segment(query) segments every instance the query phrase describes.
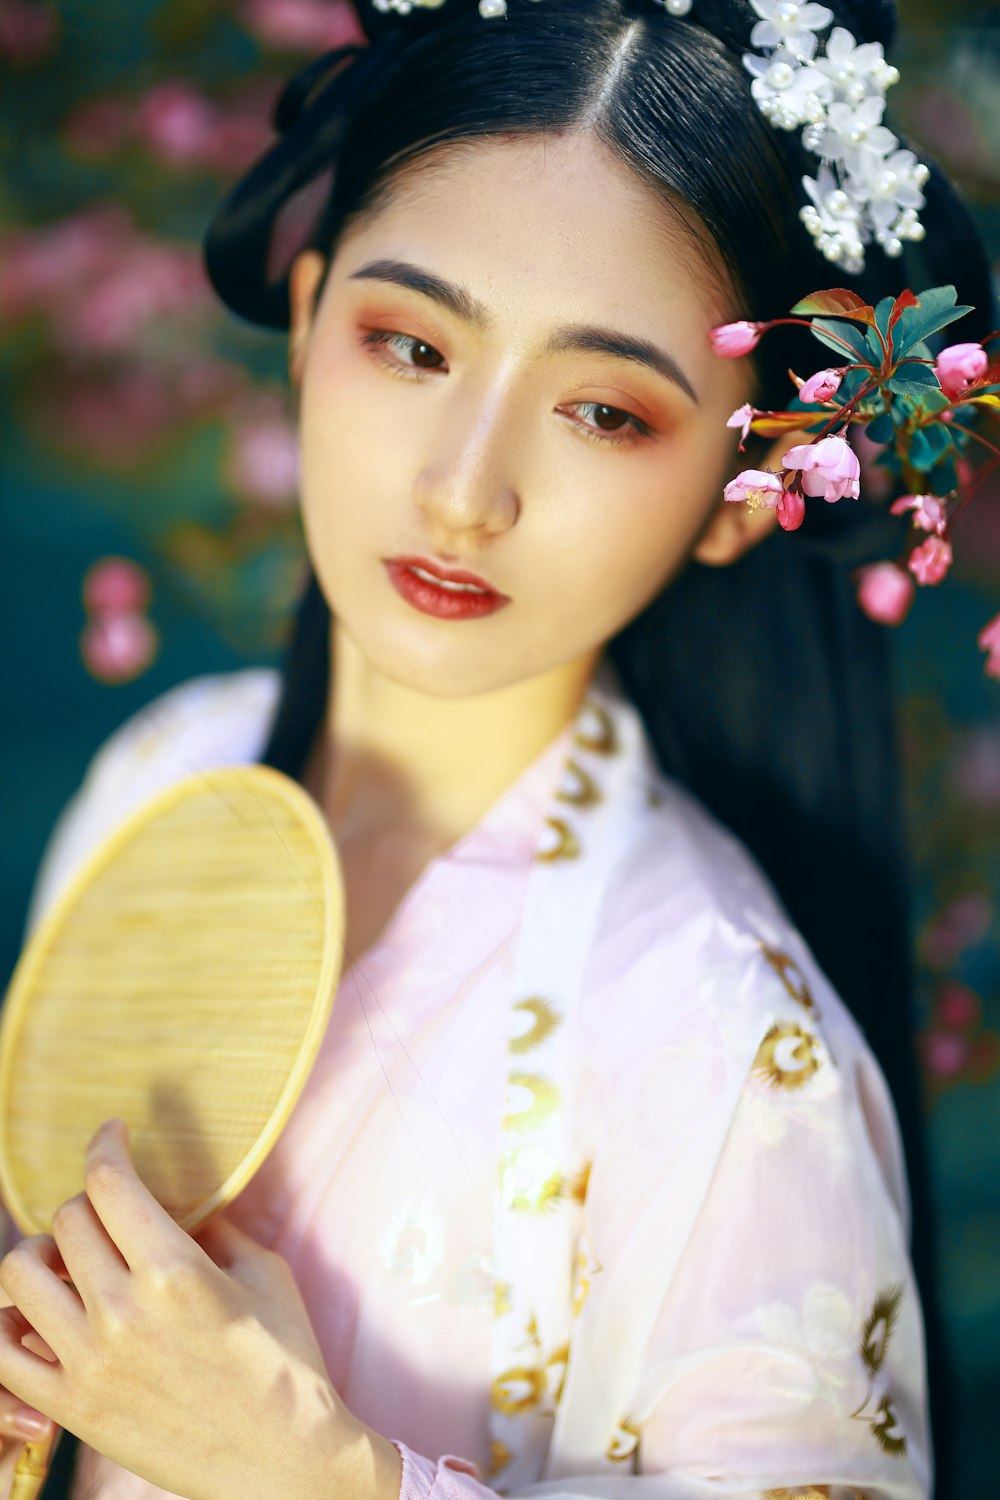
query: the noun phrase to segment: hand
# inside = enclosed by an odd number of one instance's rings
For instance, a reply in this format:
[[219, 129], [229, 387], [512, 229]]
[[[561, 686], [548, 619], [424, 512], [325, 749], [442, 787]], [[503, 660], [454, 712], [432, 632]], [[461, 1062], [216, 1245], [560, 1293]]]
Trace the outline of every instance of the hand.
[[[126, 1469], [188, 1500], [270, 1500], [275, 1496], [363, 1495], [362, 1482], [373, 1473], [371, 1434], [345, 1407], [329, 1380], [309, 1319], [287, 1264], [218, 1216], [193, 1239], [178, 1227], [140, 1180], [131, 1161], [121, 1121], [103, 1125], [87, 1148], [85, 1193], [59, 1207], [51, 1235], [24, 1239], [0, 1261], [0, 1283], [13, 1305], [0, 1311], [0, 1380], [19, 1401], [30, 1404]], [[39, 1335], [55, 1362], [31, 1343]]]

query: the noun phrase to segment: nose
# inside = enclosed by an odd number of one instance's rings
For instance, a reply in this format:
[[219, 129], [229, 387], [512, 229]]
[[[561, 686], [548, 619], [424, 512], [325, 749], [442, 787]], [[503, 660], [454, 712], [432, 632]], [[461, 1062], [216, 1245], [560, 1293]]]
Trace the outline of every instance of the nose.
[[414, 499], [444, 544], [449, 535], [480, 532], [487, 536], [501, 534], [514, 525], [520, 512], [520, 501], [514, 478], [514, 428], [511, 391], [496, 390], [458, 393], [441, 414], [441, 422], [430, 429], [426, 457], [414, 484]]

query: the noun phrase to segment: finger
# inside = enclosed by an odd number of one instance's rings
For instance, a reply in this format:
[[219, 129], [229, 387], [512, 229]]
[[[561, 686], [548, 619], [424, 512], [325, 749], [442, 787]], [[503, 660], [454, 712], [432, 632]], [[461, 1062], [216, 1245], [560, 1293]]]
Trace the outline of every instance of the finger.
[[32, 1328], [18, 1307], [0, 1308], [0, 1384], [27, 1405], [38, 1411], [50, 1412], [59, 1409], [62, 1386], [62, 1372], [60, 1366], [54, 1365], [23, 1347], [22, 1339]]
[[286, 1262], [275, 1252], [266, 1248], [220, 1214], [216, 1216], [197, 1233], [197, 1242], [214, 1263], [234, 1279], [249, 1288], [271, 1286], [281, 1269], [290, 1276]]
[[53, 1216], [52, 1235], [68, 1274], [85, 1306], [90, 1310], [109, 1294], [113, 1280], [129, 1273], [126, 1262], [99, 1218], [87, 1195], [83, 1193], [60, 1205]]
[[129, 1153], [126, 1128], [122, 1120], [108, 1120], [98, 1129], [87, 1147], [85, 1162], [86, 1193], [101, 1223], [129, 1267], [133, 1271], [158, 1259], [165, 1243], [176, 1248], [179, 1242], [186, 1246], [188, 1238], [140, 1179]]
[[49, 1417], [24, 1403], [12, 1393], [3, 1391], [0, 1395], [0, 1438], [27, 1440], [37, 1440], [46, 1436], [51, 1432], [53, 1425]]
[[60, 1252], [50, 1236], [39, 1235], [21, 1240], [0, 1262], [0, 1282], [32, 1330], [37, 1331], [61, 1359], [60, 1350], [81, 1331], [81, 1324], [85, 1315], [83, 1305], [77, 1293], [62, 1277], [65, 1272]]

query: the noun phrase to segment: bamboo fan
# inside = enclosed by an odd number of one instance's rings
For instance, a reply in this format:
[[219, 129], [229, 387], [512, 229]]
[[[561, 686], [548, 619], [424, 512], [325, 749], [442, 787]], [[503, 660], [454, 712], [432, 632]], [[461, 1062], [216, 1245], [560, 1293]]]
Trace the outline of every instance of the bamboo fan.
[[[343, 883], [336, 853], [321, 811], [299, 785], [272, 769], [256, 765], [208, 770], [187, 778], [145, 802], [98, 848], [34, 932], [15, 970], [0, 1023], [0, 1192], [23, 1233], [48, 1232], [57, 1206], [82, 1190], [84, 1147], [99, 1124], [113, 1115], [127, 1121], [133, 1158], [142, 1180], [182, 1227], [192, 1231], [239, 1194], [272, 1149], [302, 1089], [326, 1028], [340, 972], [345, 919]], [[27, 1443], [16, 1470], [12, 1500], [29, 1500], [40, 1493], [52, 1443]]]

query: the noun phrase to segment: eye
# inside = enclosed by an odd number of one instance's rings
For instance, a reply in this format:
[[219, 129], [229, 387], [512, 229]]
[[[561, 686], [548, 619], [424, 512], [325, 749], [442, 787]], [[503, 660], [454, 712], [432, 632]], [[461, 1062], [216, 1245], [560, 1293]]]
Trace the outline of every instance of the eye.
[[410, 378], [418, 377], [421, 372], [445, 369], [444, 356], [433, 346], [417, 337], [389, 330], [368, 330], [360, 341], [378, 362], [394, 373]]
[[584, 402], [567, 409], [589, 415], [589, 419], [578, 423], [591, 441], [612, 443], [618, 445], [630, 443], [641, 437], [648, 437], [652, 431], [647, 424], [630, 412], [605, 403]]

